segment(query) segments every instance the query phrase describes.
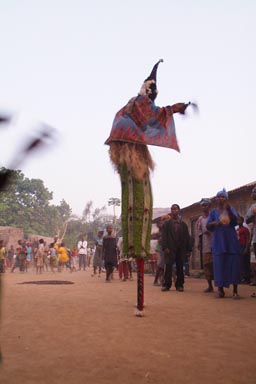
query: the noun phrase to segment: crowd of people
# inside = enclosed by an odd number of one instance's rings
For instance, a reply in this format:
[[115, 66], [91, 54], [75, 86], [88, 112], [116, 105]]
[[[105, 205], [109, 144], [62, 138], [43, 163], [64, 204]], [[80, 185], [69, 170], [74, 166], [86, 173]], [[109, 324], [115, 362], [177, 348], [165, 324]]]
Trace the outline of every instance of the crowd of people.
[[9, 248], [5, 248], [3, 240], [0, 240], [0, 273], [5, 273], [8, 269], [12, 273], [18, 270], [21, 272], [26, 272], [30, 269], [34, 271], [38, 274], [42, 274], [44, 271], [61, 272], [65, 266], [71, 272], [84, 269], [86, 266], [90, 267], [94, 252], [94, 248], [87, 247], [87, 241], [85, 247], [82, 252], [81, 241], [79, 241], [77, 247], [74, 247], [72, 250], [65, 246], [65, 243], [55, 238], [53, 242], [49, 244], [43, 239], [36, 240], [32, 242], [23, 240], [19, 240], [16, 247], [11, 244]]
[[[256, 256], [256, 204], [252, 204], [244, 218], [228, 203], [228, 193], [224, 189], [216, 194], [217, 206], [211, 209], [211, 203], [209, 199], [203, 198], [200, 203], [202, 213], [196, 223], [198, 236], [195, 240], [190, 235], [187, 224], [182, 220], [179, 204], [172, 204], [170, 214], [162, 216], [157, 224], [158, 232], [153, 234], [151, 244], [151, 256], [148, 261], [154, 276], [153, 285], [161, 287], [161, 291], [165, 292], [170, 290], [173, 284], [178, 292], [184, 292], [185, 275], [189, 275], [189, 260], [193, 247], [197, 247], [202, 256], [204, 273], [207, 284], [204, 293], [214, 292], [214, 284], [217, 288], [216, 297], [221, 298], [225, 296], [224, 288], [233, 287], [233, 299], [239, 299], [238, 287], [239, 283], [256, 285], [252, 279], [251, 262], [251, 244]], [[71, 271], [84, 271], [92, 266], [92, 277], [100, 277], [104, 271], [106, 283], [112, 282], [114, 269], [118, 271], [119, 280], [125, 281], [133, 279], [133, 273], [136, 269], [136, 260], [123, 254], [122, 237], [117, 238], [113, 230], [113, 226], [109, 224], [105, 229], [99, 229], [93, 248], [89, 247], [85, 236], [81, 236], [76, 246], [71, 250], [61, 241], [56, 238], [48, 246], [43, 239], [32, 242], [19, 240], [16, 248], [12, 245], [7, 250], [0, 239], [0, 273], [9, 270], [12, 274], [17, 268], [21, 272], [26, 272], [30, 268], [40, 275], [45, 271], [60, 272], [65, 268]], [[252, 198], [256, 201], [256, 186], [252, 191]], [[251, 296], [256, 297], [255, 292]]]
[[[191, 253], [193, 245], [202, 253], [204, 273], [207, 282], [207, 286], [204, 291], [206, 293], [214, 292], [214, 285], [217, 287], [216, 298], [225, 298], [225, 293], [224, 288], [228, 288], [231, 284], [233, 288], [232, 299], [239, 299], [238, 284], [247, 284], [256, 285], [255, 281], [251, 281], [253, 274], [251, 267], [251, 244], [256, 257], [256, 204], [252, 204], [247, 213], [245, 218], [240, 215], [228, 202], [228, 193], [223, 189], [217, 193], [216, 198], [217, 202], [217, 206], [211, 209], [211, 200], [203, 198], [200, 203], [202, 210], [202, 215], [197, 219], [196, 226], [198, 235], [198, 239], [192, 239], [188, 231], [187, 225], [182, 219], [180, 212], [180, 207], [176, 204], [171, 205], [171, 215], [164, 216], [158, 224], [159, 231], [156, 249], [156, 253], [158, 257], [157, 267], [153, 285], [160, 286], [162, 291], [169, 291], [174, 280], [176, 290], [180, 292], [184, 292], [184, 275], [186, 271], [185, 265]], [[252, 191], [252, 198], [256, 201], [256, 186]], [[251, 297], [256, 297], [254, 292]], [[172, 275], [175, 270], [175, 276]]]

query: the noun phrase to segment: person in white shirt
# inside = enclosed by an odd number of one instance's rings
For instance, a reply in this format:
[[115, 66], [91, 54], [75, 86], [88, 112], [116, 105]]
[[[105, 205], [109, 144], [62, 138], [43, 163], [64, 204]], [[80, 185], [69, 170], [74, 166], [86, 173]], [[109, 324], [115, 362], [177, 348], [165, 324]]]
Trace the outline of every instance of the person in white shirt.
[[84, 237], [85, 236], [82, 236], [80, 241], [79, 241], [77, 246], [78, 250], [79, 265], [79, 269], [80, 271], [83, 267], [84, 272], [86, 269], [86, 265], [87, 247], [87, 242]]

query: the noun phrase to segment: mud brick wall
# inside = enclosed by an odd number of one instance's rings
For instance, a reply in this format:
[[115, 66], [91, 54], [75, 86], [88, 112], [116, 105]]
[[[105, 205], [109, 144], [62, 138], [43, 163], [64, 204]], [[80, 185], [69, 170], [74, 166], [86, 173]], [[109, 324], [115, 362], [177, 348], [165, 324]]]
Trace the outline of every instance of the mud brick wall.
[[14, 227], [10, 227], [0, 226], [0, 239], [4, 241], [4, 246], [9, 248], [12, 244], [13, 245], [15, 249], [18, 245], [18, 240], [20, 240], [24, 238], [24, 233], [22, 229]]
[[[24, 238], [24, 233], [22, 229], [14, 227], [10, 227], [0, 226], [0, 240], [4, 240], [4, 246], [9, 249], [11, 245], [13, 245], [15, 249], [18, 245], [18, 240], [23, 240]], [[27, 240], [31, 241], [31, 243], [38, 240], [42, 237], [46, 242], [48, 246], [54, 240], [53, 237], [48, 237], [40, 235], [34, 234], [29, 234]]]

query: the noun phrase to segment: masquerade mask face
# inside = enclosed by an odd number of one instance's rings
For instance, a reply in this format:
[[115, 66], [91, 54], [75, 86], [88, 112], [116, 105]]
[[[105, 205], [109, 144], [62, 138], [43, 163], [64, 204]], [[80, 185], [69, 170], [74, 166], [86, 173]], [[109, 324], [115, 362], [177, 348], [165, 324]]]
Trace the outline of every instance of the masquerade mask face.
[[139, 95], [145, 96], [146, 94], [153, 102], [157, 96], [158, 92], [156, 86], [156, 84], [154, 80], [148, 80], [144, 82], [140, 90]]

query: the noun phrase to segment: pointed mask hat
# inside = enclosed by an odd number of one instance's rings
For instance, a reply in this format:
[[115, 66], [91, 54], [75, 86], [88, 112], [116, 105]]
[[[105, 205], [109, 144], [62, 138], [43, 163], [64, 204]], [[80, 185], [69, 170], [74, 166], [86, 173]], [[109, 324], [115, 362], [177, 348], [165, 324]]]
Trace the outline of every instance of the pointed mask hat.
[[157, 89], [156, 81], [157, 71], [159, 63], [163, 62], [163, 59], [160, 59], [154, 66], [150, 74], [145, 80], [143, 84], [139, 93], [139, 95], [144, 95], [142, 96], [148, 95], [149, 98], [153, 101], [154, 101], [156, 97], [158, 92]]

